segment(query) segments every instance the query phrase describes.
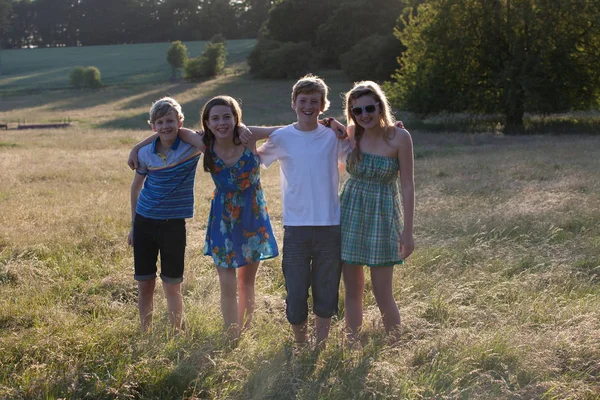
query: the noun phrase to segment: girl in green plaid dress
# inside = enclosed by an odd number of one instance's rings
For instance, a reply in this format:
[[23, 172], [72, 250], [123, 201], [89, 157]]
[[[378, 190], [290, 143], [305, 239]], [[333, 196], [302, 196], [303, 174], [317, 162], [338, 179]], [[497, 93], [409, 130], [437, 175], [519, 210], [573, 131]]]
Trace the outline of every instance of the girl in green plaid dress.
[[[362, 300], [364, 288], [364, 264], [370, 268], [373, 291], [386, 331], [394, 341], [399, 338], [400, 316], [392, 291], [393, 266], [402, 263], [412, 252], [414, 247], [413, 230], [414, 200], [413, 153], [411, 136], [406, 130], [395, 126], [389, 103], [382, 89], [375, 82], [365, 81], [356, 84], [345, 96], [345, 114], [349, 125], [348, 129], [354, 149], [348, 156], [346, 168], [350, 175], [340, 193], [342, 242], [343, 277], [345, 289], [345, 317], [347, 334], [351, 340], [356, 340], [362, 321]], [[398, 175], [400, 179], [401, 195], [398, 184]]]

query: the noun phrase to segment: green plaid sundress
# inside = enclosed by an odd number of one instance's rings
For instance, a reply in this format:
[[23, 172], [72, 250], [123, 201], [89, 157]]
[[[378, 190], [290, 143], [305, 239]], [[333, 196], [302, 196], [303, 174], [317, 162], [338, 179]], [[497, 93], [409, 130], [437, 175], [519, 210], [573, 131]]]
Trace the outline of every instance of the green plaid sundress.
[[397, 158], [362, 153], [362, 160], [352, 166], [347, 163], [346, 169], [350, 175], [344, 184], [340, 193], [342, 244], [342, 259], [344, 263], [350, 264], [374, 266], [389, 266], [403, 263], [400, 251], [400, 239], [403, 228], [400, 193], [398, 183], [399, 162]]

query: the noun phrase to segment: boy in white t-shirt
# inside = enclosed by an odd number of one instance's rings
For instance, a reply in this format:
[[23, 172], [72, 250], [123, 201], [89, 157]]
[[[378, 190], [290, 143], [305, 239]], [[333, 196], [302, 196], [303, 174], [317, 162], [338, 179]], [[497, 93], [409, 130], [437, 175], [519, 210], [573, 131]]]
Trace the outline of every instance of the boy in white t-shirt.
[[295, 83], [292, 94], [292, 107], [297, 113], [297, 122], [274, 131], [258, 150], [263, 166], [267, 168], [278, 159], [280, 163], [280, 177], [283, 212], [284, 235], [282, 264], [287, 293], [286, 302], [286, 316], [292, 326], [296, 343], [305, 343], [307, 339], [307, 326], [309, 289], [312, 285], [313, 307], [316, 316], [316, 339], [318, 346], [328, 337], [331, 319], [338, 309], [338, 293], [341, 273], [340, 254], [341, 245], [338, 160], [343, 160], [350, 150], [349, 141], [338, 139], [331, 129], [318, 124], [318, 115], [329, 108], [328, 89], [323, 80], [315, 76], [307, 75]]

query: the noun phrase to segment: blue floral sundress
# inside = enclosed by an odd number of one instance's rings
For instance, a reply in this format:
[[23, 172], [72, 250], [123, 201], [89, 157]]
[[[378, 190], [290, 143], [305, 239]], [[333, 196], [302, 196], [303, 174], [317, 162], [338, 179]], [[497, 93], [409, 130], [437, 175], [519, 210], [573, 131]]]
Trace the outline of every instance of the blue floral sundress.
[[207, 228], [204, 250], [204, 254], [212, 256], [216, 265], [220, 267], [233, 268], [238, 268], [250, 263], [275, 257], [279, 255], [277, 244], [272, 229], [267, 209], [265, 196], [260, 183], [260, 162], [258, 156], [246, 148], [240, 158], [234, 166], [228, 167], [218, 158], [212, 147], [206, 151], [214, 158], [214, 171], [211, 176], [215, 184]]

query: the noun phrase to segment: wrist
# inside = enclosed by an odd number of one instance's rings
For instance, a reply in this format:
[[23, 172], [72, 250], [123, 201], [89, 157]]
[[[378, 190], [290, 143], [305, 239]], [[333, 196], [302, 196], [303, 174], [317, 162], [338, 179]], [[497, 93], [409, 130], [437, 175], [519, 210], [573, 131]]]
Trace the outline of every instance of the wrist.
[[326, 127], [330, 128], [331, 126], [331, 124], [334, 119], [333, 117], [328, 117], [323, 119], [323, 125]]

